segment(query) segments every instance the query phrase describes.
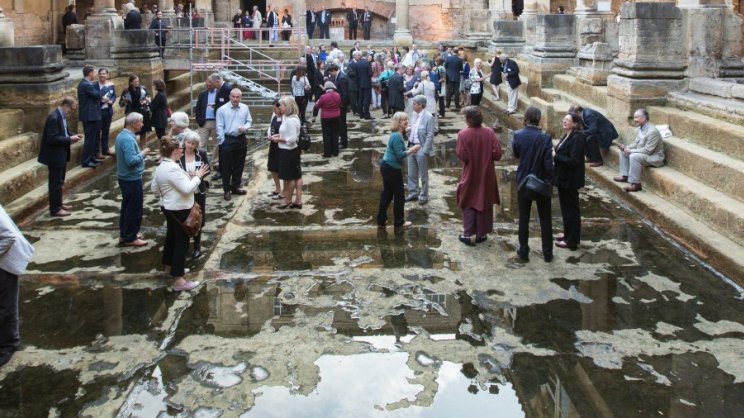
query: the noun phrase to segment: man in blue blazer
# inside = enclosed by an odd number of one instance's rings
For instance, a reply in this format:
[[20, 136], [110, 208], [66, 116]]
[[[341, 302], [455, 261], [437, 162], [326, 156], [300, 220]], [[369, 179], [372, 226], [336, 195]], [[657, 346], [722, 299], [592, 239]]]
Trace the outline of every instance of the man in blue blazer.
[[82, 167], [91, 168], [95, 168], [99, 163], [95, 156], [96, 141], [101, 128], [102, 116], [100, 106], [102, 97], [107, 93], [99, 88], [97, 83], [92, 82], [96, 76], [95, 67], [91, 65], [86, 65], [82, 68], [84, 77], [80, 82], [78, 86], [79, 120], [83, 123], [84, 129], [84, 142], [82, 158]]
[[70, 146], [81, 138], [77, 135], [71, 134], [67, 121], [69, 114], [77, 108], [77, 103], [74, 98], [67, 96], [62, 99], [61, 104], [48, 115], [41, 138], [41, 142], [39, 151], [38, 162], [48, 166], [48, 182], [49, 208], [52, 216], [69, 216], [71, 207], [63, 204], [63, 187], [66, 171], [66, 166], [70, 159]]

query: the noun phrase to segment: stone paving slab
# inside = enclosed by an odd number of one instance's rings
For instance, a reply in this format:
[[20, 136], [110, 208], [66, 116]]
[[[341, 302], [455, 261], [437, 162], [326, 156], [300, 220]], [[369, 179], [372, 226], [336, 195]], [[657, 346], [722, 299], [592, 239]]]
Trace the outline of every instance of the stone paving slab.
[[[432, 199], [427, 206], [406, 204], [415, 228], [399, 233], [377, 230], [370, 218], [380, 191], [375, 156], [388, 135], [379, 122], [349, 121], [355, 130], [349, 149], [330, 161], [311, 154], [303, 155], [305, 191], [303, 210], [280, 211], [267, 195], [274, 186], [263, 170], [266, 154], [263, 148], [249, 157], [248, 193], [224, 205], [219, 195], [208, 196], [209, 254], [191, 275], [207, 283], [192, 292], [170, 293], [158, 269], [156, 245], [132, 256], [143, 266], [141, 273], [129, 272], [128, 264], [110, 257], [120, 249], [112, 245], [117, 196], [108, 179], [74, 192], [79, 205], [101, 207], [63, 225], [42, 218], [28, 227], [43, 255], [59, 252], [60, 266], [47, 272], [40, 269], [22, 281], [21, 323], [24, 346], [0, 372], [0, 409], [9, 415], [152, 416], [261, 416], [375, 417], [442, 416], [479, 417], [497, 410], [500, 416], [540, 416], [561, 409], [584, 415], [648, 416], [663, 415], [732, 416], [744, 406], [744, 291], [714, 273], [594, 184], [581, 191], [584, 239], [577, 251], [558, 250], [552, 264], [543, 262], [535, 219], [531, 221], [530, 263], [516, 259], [516, 210], [513, 159], [497, 164], [503, 205], [498, 207], [494, 232], [484, 244], [468, 248], [457, 241], [461, 215], [454, 202], [457, 167], [451, 155], [455, 132], [463, 123], [453, 116], [448, 119], [430, 175]], [[89, 237], [92, 244], [71, 255], [100, 263], [96, 271], [75, 271], [83, 261], [65, 258], [57, 234], [74, 243]], [[160, 243], [158, 213], [147, 196], [146, 234]], [[560, 230], [560, 215], [554, 200], [554, 229]]]

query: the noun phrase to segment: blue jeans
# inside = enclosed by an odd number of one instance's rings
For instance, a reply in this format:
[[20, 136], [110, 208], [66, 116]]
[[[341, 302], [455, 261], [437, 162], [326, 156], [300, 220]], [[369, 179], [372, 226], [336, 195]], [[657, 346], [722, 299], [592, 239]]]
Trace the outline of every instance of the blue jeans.
[[118, 183], [122, 193], [122, 199], [119, 224], [120, 236], [126, 242], [131, 242], [137, 239], [137, 233], [139, 233], [143, 216], [143, 184], [142, 180], [137, 180], [131, 181], [118, 179]]

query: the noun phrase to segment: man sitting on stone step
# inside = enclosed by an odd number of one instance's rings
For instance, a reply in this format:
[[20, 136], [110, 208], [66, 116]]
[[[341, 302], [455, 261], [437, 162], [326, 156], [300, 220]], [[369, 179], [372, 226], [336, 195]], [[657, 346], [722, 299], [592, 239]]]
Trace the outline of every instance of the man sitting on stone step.
[[649, 122], [649, 113], [642, 108], [635, 111], [634, 116], [634, 122], [638, 125], [639, 129], [635, 143], [628, 145], [619, 144], [620, 152], [619, 160], [620, 172], [620, 176], [613, 178], [618, 182], [628, 182], [631, 184], [623, 189], [627, 192], [633, 192], [642, 190], [640, 179], [642, 168], [644, 166], [661, 167], [664, 163], [665, 156], [664, 151], [664, 146], [661, 135], [655, 126]]

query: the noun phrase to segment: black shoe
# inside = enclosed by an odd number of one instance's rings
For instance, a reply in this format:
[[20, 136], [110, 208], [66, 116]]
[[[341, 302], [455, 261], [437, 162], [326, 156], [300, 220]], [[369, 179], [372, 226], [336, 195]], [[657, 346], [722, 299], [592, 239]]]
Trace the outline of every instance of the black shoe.
[[231, 193], [230, 191], [226, 191], [225, 193], [224, 191], [224, 200], [226, 201], [230, 201], [231, 199]]
[[247, 193], [247, 191], [243, 189], [239, 188], [235, 189], [233, 189], [231, 190], [232, 194], [237, 195], [246, 195]]
[[468, 246], [475, 246], [475, 244], [471, 241], [469, 237], [459, 236], [458, 238], [460, 242], [461, 242]]
[[481, 243], [487, 240], [487, 236], [483, 236], [485, 237], [476, 238], [475, 241], [475, 243]]
[[291, 203], [290, 206], [291, 209], [302, 209], [303, 205], [301, 204]]
[[222, 178], [222, 176], [220, 172], [216, 172], [216, 174], [212, 176], [212, 179], [216, 181], [217, 180], [223, 179]]
[[548, 263], [552, 262], [553, 260], [553, 255], [551, 254], [547, 254], [549, 255], [544, 255], [544, 261]]
[[517, 255], [520, 260], [525, 262], [529, 262], [529, 254], [527, 253], [523, 253], [519, 251], [517, 251]]
[[202, 253], [200, 249], [195, 249], [192, 256], [193, 259], [197, 259], [201, 257], [202, 255]]

